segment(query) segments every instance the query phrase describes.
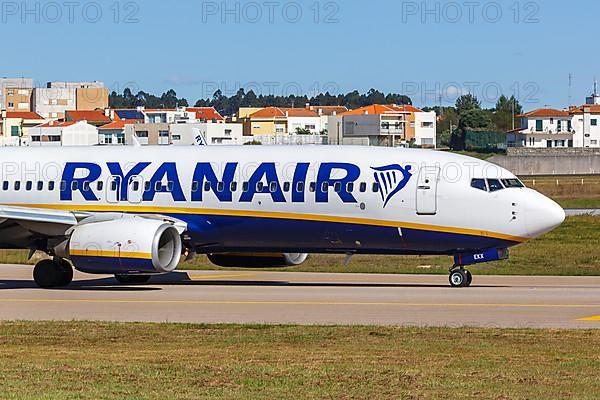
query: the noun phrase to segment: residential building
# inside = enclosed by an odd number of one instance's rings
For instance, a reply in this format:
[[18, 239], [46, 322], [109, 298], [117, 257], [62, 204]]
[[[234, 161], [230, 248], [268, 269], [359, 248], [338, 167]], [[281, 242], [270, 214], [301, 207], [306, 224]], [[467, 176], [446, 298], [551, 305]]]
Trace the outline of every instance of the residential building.
[[117, 120], [102, 126], [98, 127], [99, 141], [99, 145], [123, 145], [126, 143], [125, 138], [125, 126], [138, 123], [143, 123], [143, 121], [135, 120]]
[[33, 79], [27, 78], [0, 78], [0, 110], [15, 111], [31, 111], [31, 98], [34, 85]]
[[580, 107], [570, 109], [570, 114], [572, 118], [572, 125], [574, 133], [573, 142], [574, 142], [573, 146], [583, 148], [596, 148], [600, 147], [600, 105], [594, 104], [587, 104]]
[[29, 131], [30, 129], [43, 123], [44, 119], [36, 113], [32, 112], [18, 112], [2, 111], [2, 117], [0, 135], [1, 140], [0, 145], [5, 146], [15, 146], [26, 145], [29, 141]]
[[220, 123], [225, 123], [225, 118], [213, 107], [187, 107], [186, 111], [190, 112], [194, 112], [196, 115], [195, 119], [199, 122]]
[[528, 112], [518, 116], [521, 121], [521, 127], [507, 133], [507, 147], [514, 147], [548, 148], [553, 147], [580, 147], [579, 143], [575, 143], [575, 132], [572, 121], [573, 121], [572, 115], [567, 111], [548, 108], [543, 108]]
[[65, 111], [65, 115], [64, 120], [68, 122], [74, 122], [85, 121], [88, 123], [97, 127], [103, 126], [111, 122], [112, 122], [110, 118], [106, 116], [104, 111], [85, 111], [73, 110]]
[[143, 145], [167, 145], [171, 144], [170, 128], [170, 124], [166, 123], [137, 123], [133, 124], [127, 124], [124, 129], [125, 135], [125, 142], [128, 146], [134, 143], [134, 136], [139, 144]]
[[64, 119], [66, 110], [103, 110], [108, 107], [108, 89], [104, 87], [103, 82], [48, 82], [45, 88], [35, 88], [32, 101], [34, 110], [47, 119]]
[[[267, 107], [254, 112], [246, 116], [242, 119], [244, 128], [244, 135], [250, 136], [267, 135], [289, 135], [304, 134], [317, 135], [321, 133], [322, 129], [322, 120], [318, 113], [312, 110], [304, 108], [291, 108]], [[239, 114], [242, 115], [242, 109]]]
[[154, 123], [158, 124], [187, 123], [191, 123], [196, 122], [196, 111], [189, 111], [184, 107], [180, 108], [174, 109], [146, 109], [142, 108], [138, 109], [144, 114], [145, 119], [145, 123], [149, 124]]
[[312, 111], [314, 111], [320, 116], [321, 120], [321, 132], [325, 133], [329, 131], [329, 117], [339, 115], [349, 111], [347, 107], [343, 106], [313, 106], [307, 103], [306, 108]]
[[[414, 131], [414, 144], [423, 147], [436, 148], [437, 144], [436, 128], [437, 122], [437, 116], [434, 111], [428, 112], [421, 111], [410, 114], [409, 118], [414, 119], [409, 124], [409, 128], [407, 129]], [[410, 132], [407, 136], [411, 137]]]
[[68, 121], [64, 122], [54, 121], [50, 121], [42, 125], [30, 129], [30, 146], [85, 146], [98, 145], [98, 128], [84, 121]]
[[243, 137], [243, 128], [242, 124], [236, 123], [226, 123], [204, 123], [174, 124], [170, 124], [171, 143], [175, 145], [190, 145], [199, 143], [197, 136], [202, 135], [203, 142], [207, 145], [241, 145], [251, 139]]

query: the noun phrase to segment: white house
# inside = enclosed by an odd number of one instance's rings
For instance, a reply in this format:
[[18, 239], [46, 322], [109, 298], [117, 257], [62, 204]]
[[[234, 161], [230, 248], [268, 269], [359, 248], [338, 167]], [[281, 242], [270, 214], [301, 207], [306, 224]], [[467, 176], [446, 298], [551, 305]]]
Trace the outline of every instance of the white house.
[[436, 147], [437, 143], [436, 138], [436, 134], [437, 116], [435, 112], [422, 112], [414, 112], [414, 134], [415, 144], [419, 146], [430, 147]]
[[600, 147], [600, 105], [594, 104], [588, 104], [577, 108], [573, 108], [569, 111], [572, 118], [572, 125], [574, 133], [574, 147], [579, 147], [584, 148], [588, 147], [592, 148], [596, 148]]
[[521, 121], [521, 127], [507, 133], [507, 143], [508, 147], [518, 147], [547, 148], [558, 147], [562, 148], [575, 146], [579, 147], [575, 141], [575, 130], [572, 121], [572, 115], [567, 111], [546, 108], [531, 111], [520, 115]]
[[197, 137], [200, 134], [207, 145], [241, 145], [245, 143], [243, 135], [243, 125], [236, 123], [192, 123], [188, 124], [170, 124], [171, 143], [175, 145], [190, 145], [199, 143]]
[[71, 122], [58, 122], [52, 121], [30, 129], [29, 132], [31, 146], [83, 146], [98, 145], [98, 128], [87, 123], [87, 121]]

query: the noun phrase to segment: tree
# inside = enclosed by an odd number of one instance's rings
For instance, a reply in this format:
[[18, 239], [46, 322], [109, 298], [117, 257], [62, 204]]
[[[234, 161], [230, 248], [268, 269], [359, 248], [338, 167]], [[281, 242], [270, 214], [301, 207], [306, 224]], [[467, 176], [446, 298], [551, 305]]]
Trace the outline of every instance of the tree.
[[470, 110], [477, 109], [477, 110], [481, 109], [481, 105], [477, 97], [471, 94], [467, 94], [462, 96], [457, 99], [455, 108], [459, 116], [466, 112]]
[[518, 101], [513, 95], [509, 98], [503, 95], [498, 100], [492, 118], [497, 130], [500, 131], [507, 131], [513, 129], [513, 121], [515, 127], [519, 125], [516, 120], [516, 116], [522, 114], [523, 110], [522, 107]]
[[296, 130], [296, 134], [299, 135], [310, 135], [311, 133], [311, 131], [310, 130], [305, 128], [297, 127]]
[[451, 140], [451, 148], [454, 150], [465, 150], [465, 140], [467, 131], [492, 131], [496, 129], [490, 115], [489, 111], [473, 108], [462, 113], [459, 118], [458, 128], [452, 133]]

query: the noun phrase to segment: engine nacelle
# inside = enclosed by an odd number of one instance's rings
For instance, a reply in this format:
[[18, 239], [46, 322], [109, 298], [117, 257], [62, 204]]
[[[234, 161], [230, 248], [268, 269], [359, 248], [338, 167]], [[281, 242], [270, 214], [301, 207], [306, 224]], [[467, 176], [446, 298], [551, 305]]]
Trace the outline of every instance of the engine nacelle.
[[301, 253], [267, 254], [224, 253], [226, 254], [209, 254], [208, 257], [211, 262], [218, 266], [228, 268], [273, 268], [290, 267], [300, 265], [305, 262], [309, 254]]
[[63, 251], [72, 262], [76, 269], [82, 272], [96, 274], [122, 274], [126, 275], [141, 274], [155, 274], [168, 273], [174, 271], [178, 265], [182, 254], [182, 241], [179, 232], [173, 224], [167, 222], [135, 216], [135, 217], [84, 224], [75, 227]]

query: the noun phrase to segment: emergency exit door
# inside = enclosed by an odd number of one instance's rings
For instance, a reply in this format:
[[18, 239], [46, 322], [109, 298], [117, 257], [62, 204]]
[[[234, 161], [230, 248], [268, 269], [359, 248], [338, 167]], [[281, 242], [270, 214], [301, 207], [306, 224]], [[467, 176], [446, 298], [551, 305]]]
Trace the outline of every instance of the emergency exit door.
[[436, 166], [427, 166], [420, 169], [416, 200], [417, 214], [422, 215], [435, 215], [437, 212], [437, 193], [440, 176], [440, 168]]

